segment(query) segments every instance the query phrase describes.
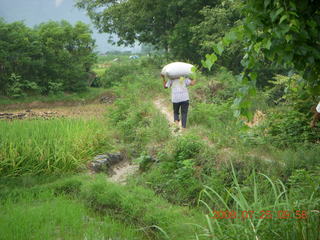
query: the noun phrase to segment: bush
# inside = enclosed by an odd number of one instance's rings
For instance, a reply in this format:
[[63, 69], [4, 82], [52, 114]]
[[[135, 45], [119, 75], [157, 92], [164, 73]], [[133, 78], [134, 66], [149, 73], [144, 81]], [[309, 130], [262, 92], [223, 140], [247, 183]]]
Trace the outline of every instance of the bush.
[[[167, 147], [163, 147], [163, 152], [159, 152], [157, 157], [159, 161], [155, 163], [146, 162], [144, 159], [139, 159], [144, 164], [148, 164], [148, 169], [150, 169], [140, 180], [145, 183], [146, 182], [153, 189], [171, 202], [180, 204], [191, 205], [195, 205], [198, 194], [202, 188], [202, 183], [196, 171], [199, 160], [197, 159], [204, 146], [200, 138], [191, 134], [173, 140], [167, 143]], [[170, 153], [166, 152], [171, 149]]]
[[111, 87], [115, 85], [118, 85], [125, 79], [123, 78], [129, 75], [137, 74], [141, 72], [140, 67], [138, 63], [128, 62], [129, 63], [114, 64], [105, 70], [105, 72], [102, 77], [101, 76], [100, 83], [101, 87], [107, 88]]
[[293, 147], [297, 144], [302, 143], [314, 143], [320, 140], [320, 127], [314, 128], [310, 128], [310, 119], [303, 113], [292, 110], [280, 112], [276, 111], [270, 112], [267, 119], [262, 127], [265, 134], [264, 137], [266, 140], [266, 142], [278, 147], [282, 148], [289, 147]]
[[22, 80], [22, 78], [20, 75], [13, 73], [12, 73], [9, 78], [9, 86], [6, 91], [7, 95], [15, 98], [22, 97], [26, 95], [26, 92], [31, 92], [35, 93], [40, 92], [40, 87], [36, 84], [38, 83], [28, 81], [26, 80]]

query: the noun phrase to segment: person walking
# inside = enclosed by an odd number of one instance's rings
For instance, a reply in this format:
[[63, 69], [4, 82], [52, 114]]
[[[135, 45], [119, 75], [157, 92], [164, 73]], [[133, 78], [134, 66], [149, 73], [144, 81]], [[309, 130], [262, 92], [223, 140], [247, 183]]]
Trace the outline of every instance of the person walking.
[[[171, 98], [173, 105], [174, 121], [179, 128], [180, 116], [181, 115], [181, 123], [182, 129], [185, 129], [187, 124], [187, 117], [189, 105], [189, 99], [188, 86], [192, 86], [195, 85], [196, 81], [189, 78], [182, 77], [174, 79], [170, 79], [167, 81], [164, 74], [162, 73], [161, 72], [161, 76], [163, 80], [163, 84], [164, 88], [171, 88]], [[181, 110], [181, 114], [180, 113]]]

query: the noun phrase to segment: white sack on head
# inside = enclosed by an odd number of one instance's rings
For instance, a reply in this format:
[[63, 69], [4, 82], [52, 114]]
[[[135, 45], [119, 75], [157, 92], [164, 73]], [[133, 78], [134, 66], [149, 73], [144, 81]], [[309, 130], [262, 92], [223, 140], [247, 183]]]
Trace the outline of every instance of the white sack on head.
[[182, 62], [173, 62], [163, 67], [161, 74], [169, 78], [170, 79], [176, 79], [182, 77], [188, 77], [191, 75], [192, 71], [191, 69], [194, 67], [192, 64], [190, 64]]
[[317, 112], [320, 113], [320, 102], [319, 102], [316, 108]]

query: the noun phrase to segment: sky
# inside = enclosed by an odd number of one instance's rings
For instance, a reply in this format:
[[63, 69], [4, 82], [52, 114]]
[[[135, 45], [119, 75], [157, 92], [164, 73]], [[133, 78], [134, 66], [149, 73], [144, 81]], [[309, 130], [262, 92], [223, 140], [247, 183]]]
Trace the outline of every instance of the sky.
[[35, 25], [51, 20], [58, 21], [62, 20], [66, 20], [73, 24], [79, 21], [85, 22], [85, 23], [90, 25], [93, 32], [93, 37], [96, 41], [97, 46], [97, 51], [104, 53], [108, 51], [116, 50], [125, 51], [123, 50], [139, 51], [140, 47], [136, 45], [134, 48], [130, 48], [120, 47], [114, 46], [107, 42], [108, 40], [108, 34], [100, 34], [94, 27], [90, 20], [87, 16], [85, 11], [74, 7], [75, 0], [0, 0], [0, 16], [7, 22], [24, 21], [26, 25], [32, 27]]

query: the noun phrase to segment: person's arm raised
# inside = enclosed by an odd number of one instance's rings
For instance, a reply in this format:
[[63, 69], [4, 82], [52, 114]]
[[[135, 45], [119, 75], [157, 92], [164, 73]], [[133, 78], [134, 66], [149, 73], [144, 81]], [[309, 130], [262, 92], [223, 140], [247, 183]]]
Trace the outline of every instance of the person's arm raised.
[[196, 82], [196, 80], [194, 79], [189, 79], [191, 80], [190, 85], [190, 86], [194, 86]]
[[164, 88], [169, 88], [166, 86], [166, 82], [167, 83], [164, 75], [162, 74], [161, 73], [161, 77], [163, 80], [163, 84]]

